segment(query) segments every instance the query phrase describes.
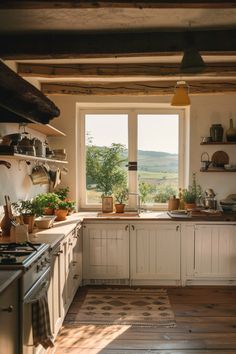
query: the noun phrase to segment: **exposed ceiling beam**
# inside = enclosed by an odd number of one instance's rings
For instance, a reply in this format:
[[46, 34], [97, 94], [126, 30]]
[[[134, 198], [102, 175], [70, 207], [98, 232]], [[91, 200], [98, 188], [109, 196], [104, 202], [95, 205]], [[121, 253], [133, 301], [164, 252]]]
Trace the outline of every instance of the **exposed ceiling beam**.
[[[5, 34], [0, 35], [0, 57], [6, 59], [25, 59], [68, 58], [121, 56], [175, 54], [183, 52], [186, 45], [186, 32], [156, 31], [157, 32], [107, 33], [85, 34], [70, 32], [31, 33], [19, 34]], [[209, 30], [193, 31], [195, 45], [200, 52], [205, 54], [214, 53], [236, 53], [236, 29], [230, 30]]]
[[[46, 94], [54, 95], [52, 94], [79, 95], [159, 95], [172, 94], [174, 90], [174, 86], [176, 85], [176, 81], [148, 81], [144, 82], [127, 82], [111, 83], [103, 82], [95, 83], [75, 82], [77, 83], [65, 82], [41, 83], [41, 90]], [[190, 94], [208, 94], [228, 92], [236, 92], [236, 80], [232, 80], [230, 81], [200, 81], [202, 80], [194, 81], [188, 81], [190, 88]]]
[[[146, 77], [150, 78], [171, 77], [178, 77], [181, 75], [179, 63], [175, 64], [169, 63], [168, 64], [162, 63], [153, 63], [107, 64], [47, 64], [25, 63], [17, 63], [17, 70], [18, 74], [24, 77], [62, 78], [71, 78], [75, 79], [88, 78], [127, 78]], [[225, 63], [207, 63], [206, 67], [203, 73], [197, 75], [206, 76], [204, 75], [211, 76], [221, 77], [219, 76], [229, 77], [236, 76], [236, 62], [229, 62]], [[191, 74], [184, 74], [185, 77], [193, 75]]]
[[14, 120], [18, 116], [23, 118], [22, 122], [26, 119], [32, 122], [41, 123], [45, 124], [55, 117], [59, 116], [60, 112], [53, 102], [47, 98], [44, 94], [35, 87], [25, 80], [18, 75], [1, 61], [0, 62], [0, 105], [1, 109], [0, 112], [4, 113], [0, 118], [1, 122], [5, 121], [7, 113], [6, 111], [10, 111], [9, 116], [10, 121]]
[[150, 8], [236, 8], [236, 1], [208, 0], [150, 0], [144, 1], [111, 0], [105, 0], [101, 1], [97, 0], [72, 0], [68, 1], [62, 0], [53, 1], [47, 0], [23, 0], [19, 1], [15, 0], [1, 0], [0, 5], [0, 9], [57, 9], [80, 8], [137, 8], [141, 9]]

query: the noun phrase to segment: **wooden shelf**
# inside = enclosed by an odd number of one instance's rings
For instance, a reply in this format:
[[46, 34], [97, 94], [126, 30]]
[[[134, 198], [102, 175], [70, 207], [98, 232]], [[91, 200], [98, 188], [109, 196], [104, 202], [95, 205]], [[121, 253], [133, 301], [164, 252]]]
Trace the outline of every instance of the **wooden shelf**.
[[65, 136], [65, 134], [56, 128], [48, 124], [38, 124], [30, 123], [26, 125], [28, 126], [27, 127], [34, 130], [39, 132], [45, 135], [50, 137], [57, 136]]
[[0, 160], [7, 159], [25, 160], [26, 161], [37, 161], [41, 162], [56, 163], [67, 164], [68, 162], [69, 161], [62, 160], [58, 160], [50, 158], [39, 157], [35, 156], [22, 154], [15, 153], [12, 155], [1, 155], [0, 153]]
[[206, 173], [211, 172], [228, 172], [226, 173], [230, 172], [234, 172], [235, 174], [236, 170], [236, 169], [232, 169], [230, 170], [229, 168], [229, 170], [222, 168], [217, 168], [213, 169], [208, 169], [206, 170], [200, 169], [200, 172], [208, 172]]
[[208, 143], [201, 142], [200, 145], [236, 145], [236, 141], [232, 141], [234, 142], [206, 142]]

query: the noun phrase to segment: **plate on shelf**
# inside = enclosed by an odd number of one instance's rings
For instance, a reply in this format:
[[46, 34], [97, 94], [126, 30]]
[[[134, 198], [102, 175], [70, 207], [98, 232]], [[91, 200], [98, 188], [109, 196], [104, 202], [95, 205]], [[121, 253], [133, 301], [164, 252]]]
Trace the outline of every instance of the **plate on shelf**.
[[215, 151], [217, 152], [213, 153], [212, 158], [211, 160], [214, 166], [219, 167], [225, 167], [223, 166], [229, 164], [229, 157], [227, 153], [223, 151]]

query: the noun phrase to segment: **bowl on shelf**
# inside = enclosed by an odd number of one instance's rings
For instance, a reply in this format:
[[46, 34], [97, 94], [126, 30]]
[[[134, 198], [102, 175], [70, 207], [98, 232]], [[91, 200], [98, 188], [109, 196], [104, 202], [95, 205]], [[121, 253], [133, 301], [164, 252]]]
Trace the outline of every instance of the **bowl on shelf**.
[[224, 167], [226, 170], [236, 170], [236, 165], [234, 164], [225, 164]]

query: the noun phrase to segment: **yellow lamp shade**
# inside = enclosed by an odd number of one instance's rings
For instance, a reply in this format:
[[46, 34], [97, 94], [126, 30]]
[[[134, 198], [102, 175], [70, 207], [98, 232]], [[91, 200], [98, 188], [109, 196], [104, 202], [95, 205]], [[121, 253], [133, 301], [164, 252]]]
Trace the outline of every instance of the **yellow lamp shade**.
[[172, 99], [171, 104], [173, 106], [186, 106], [190, 105], [190, 99], [188, 93], [188, 86], [186, 82], [184, 81], [178, 81], [175, 88], [175, 93]]

